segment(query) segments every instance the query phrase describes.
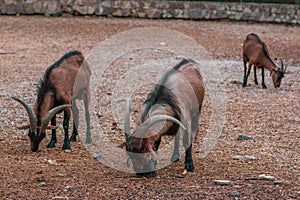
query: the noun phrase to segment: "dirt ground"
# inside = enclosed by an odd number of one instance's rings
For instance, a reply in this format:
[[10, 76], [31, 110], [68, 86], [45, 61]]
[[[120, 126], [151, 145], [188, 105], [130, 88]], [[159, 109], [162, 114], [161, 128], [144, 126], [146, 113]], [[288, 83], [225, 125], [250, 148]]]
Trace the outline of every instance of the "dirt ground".
[[[300, 199], [300, 193], [300, 33], [300, 27], [275, 24], [260, 24], [243, 22], [213, 21], [153, 20], [79, 17], [51, 18], [35, 16], [24, 16], [14, 17], [0, 16], [0, 23], [0, 150], [0, 199], [181, 199]], [[184, 176], [178, 176], [183, 170], [183, 156], [178, 162], [159, 170], [156, 177], [150, 178], [137, 177], [133, 174], [120, 171], [105, 166], [90, 153], [81, 142], [71, 143], [72, 152], [65, 152], [61, 150], [63, 135], [59, 133], [57, 146], [51, 149], [45, 148], [51, 134], [43, 140], [37, 153], [31, 152], [27, 132], [13, 128], [17, 124], [26, 124], [28, 119], [22, 107], [10, 99], [11, 94], [20, 96], [32, 105], [35, 98], [35, 89], [46, 68], [52, 64], [68, 51], [76, 49], [88, 54], [95, 44], [105, 40], [118, 33], [138, 27], [157, 27], [173, 29], [192, 37], [210, 53], [211, 58], [217, 65], [218, 70], [223, 74], [224, 78], [220, 83], [220, 90], [224, 91], [226, 96], [226, 122], [218, 142], [209, 154], [201, 160], [197, 154], [201, 145], [195, 142], [194, 153], [195, 171]], [[241, 84], [243, 73], [241, 54], [242, 42], [247, 34], [252, 32], [257, 33], [269, 47], [271, 57], [283, 58], [288, 67], [287, 73], [279, 89], [273, 89], [270, 76], [266, 73], [267, 90], [253, 84], [253, 73], [249, 78], [247, 88], [242, 88]], [[120, 57], [105, 72], [103, 77], [109, 77], [103, 83], [99, 95], [100, 114], [99, 123], [108, 134], [117, 134], [115, 144], [122, 142], [121, 125], [115, 122], [106, 106], [110, 100], [114, 81], [121, 77], [112, 70], [127, 61], [129, 66], [142, 62], [140, 56], [155, 58], [164, 57], [164, 54], [149, 54], [145, 52], [131, 52], [131, 54]], [[204, 105], [200, 130], [200, 140], [207, 130], [206, 125], [209, 121], [210, 105], [208, 99]], [[133, 112], [139, 109], [139, 102], [146, 98], [145, 89], [137, 92]], [[258, 178], [262, 173], [271, 176], [284, 181], [280, 184], [274, 184], [274, 180], [266, 180]], [[236, 140], [238, 134], [252, 135], [252, 140], [242, 141]], [[255, 156], [255, 160], [236, 160], [232, 158], [237, 155], [246, 156]], [[218, 185], [213, 182], [217, 180], [231, 180], [230, 185]], [[262, 81], [259, 74], [258, 81]]]

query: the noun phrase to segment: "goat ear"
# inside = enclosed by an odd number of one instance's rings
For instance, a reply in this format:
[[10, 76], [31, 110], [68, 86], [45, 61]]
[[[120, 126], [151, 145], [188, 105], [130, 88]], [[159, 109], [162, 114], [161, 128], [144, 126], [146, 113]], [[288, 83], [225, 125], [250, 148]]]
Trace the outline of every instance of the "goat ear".
[[123, 149], [127, 144], [128, 143], [124, 142], [116, 147]]

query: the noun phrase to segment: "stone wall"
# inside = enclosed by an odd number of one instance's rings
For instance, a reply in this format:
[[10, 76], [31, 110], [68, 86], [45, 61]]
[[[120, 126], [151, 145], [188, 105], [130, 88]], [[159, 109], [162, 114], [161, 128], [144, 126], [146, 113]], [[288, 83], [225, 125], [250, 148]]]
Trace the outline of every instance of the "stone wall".
[[215, 20], [220, 19], [224, 19], [248, 21], [270, 22], [296, 24], [300, 24], [300, 5], [274, 4], [235, 3], [196, 2], [180, 1], [157, 1], [123, 0], [0, 0], [0, 14], [5, 15], [30, 15], [37, 14], [49, 16], [74, 15], [89, 15], [102, 16], [125, 17], [132, 17], [156, 19], [191, 19], [196, 20], [207, 19], [211, 19]]

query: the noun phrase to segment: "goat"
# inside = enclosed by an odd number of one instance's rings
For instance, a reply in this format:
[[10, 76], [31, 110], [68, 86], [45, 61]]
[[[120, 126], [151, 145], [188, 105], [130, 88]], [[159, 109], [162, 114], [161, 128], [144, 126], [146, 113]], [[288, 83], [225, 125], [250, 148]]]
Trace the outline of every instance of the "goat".
[[[31, 142], [31, 149], [34, 153], [38, 150], [40, 142], [46, 135], [46, 129], [52, 129], [52, 134], [51, 139], [47, 147], [50, 148], [55, 147], [56, 139], [56, 128], [58, 127], [56, 124], [56, 114], [64, 110], [63, 129], [64, 127], [64, 142], [62, 148], [63, 150], [70, 149], [70, 141], [76, 141], [76, 137], [78, 134], [78, 129], [79, 118], [78, 109], [76, 103], [76, 99], [83, 99], [84, 103], [87, 130], [86, 135], [86, 142], [91, 143], [89, 107], [90, 95], [90, 87], [89, 89], [91, 71], [81, 52], [77, 51], [70, 51], [63, 56], [47, 69], [37, 88], [37, 97], [34, 104], [34, 109], [21, 99], [13, 96], [11, 98], [22, 104], [28, 113], [30, 124], [25, 126], [19, 127], [21, 129], [29, 129], [28, 135]], [[73, 132], [70, 140], [68, 134], [69, 125], [69, 121], [71, 114], [71, 107], [72, 105], [73, 119]], [[51, 126], [48, 125], [51, 119]]]
[[[262, 79], [262, 88], [268, 88], [265, 84], [264, 77], [264, 68], [268, 69], [271, 73], [272, 80], [275, 88], [280, 87], [281, 81], [286, 71], [287, 67], [284, 68], [283, 63], [281, 59], [281, 68], [277, 67], [270, 57], [269, 54], [266, 44], [258, 37], [258, 35], [251, 33], [252, 34], [248, 34], [243, 44], [243, 53], [244, 73], [244, 77], [242, 86], [245, 87], [247, 84], [247, 80], [251, 70], [252, 65], [254, 65], [254, 81], [256, 85], [258, 85], [256, 73], [256, 68], [261, 68], [262, 72], [261, 71]], [[248, 70], [246, 65], [248, 62]]]
[[[190, 59], [183, 59], [180, 63], [167, 72], [160, 80], [149, 94], [142, 106], [137, 124], [137, 129], [130, 135], [130, 129], [129, 125], [130, 117], [130, 100], [127, 100], [124, 120], [126, 145], [126, 151], [133, 164], [133, 168], [137, 175], [146, 176], [154, 176], [157, 159], [157, 152], [161, 141], [161, 137], [167, 135], [175, 136], [175, 140], [173, 153], [171, 161], [175, 162], [179, 160], [179, 133], [177, 133], [180, 126], [183, 131], [183, 143], [185, 150], [185, 171], [194, 171], [194, 166], [192, 156], [192, 143], [194, 136], [199, 130], [199, 117], [204, 96], [205, 88], [201, 74], [197, 67], [196, 62]], [[157, 130], [158, 127], [162, 128]]]

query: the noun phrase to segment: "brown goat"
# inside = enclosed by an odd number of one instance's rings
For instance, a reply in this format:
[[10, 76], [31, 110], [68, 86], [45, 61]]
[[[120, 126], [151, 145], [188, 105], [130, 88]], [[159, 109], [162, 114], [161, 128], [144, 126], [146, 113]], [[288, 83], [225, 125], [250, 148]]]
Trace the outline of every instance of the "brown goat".
[[[277, 67], [270, 57], [269, 54], [267, 47], [264, 42], [263, 43], [257, 34], [251, 33], [252, 34], [248, 34], [243, 44], [243, 53], [244, 73], [243, 86], [244, 88], [247, 84], [247, 80], [251, 70], [252, 65], [254, 65], [254, 81], [257, 86], [258, 83], [256, 73], [256, 68], [261, 68], [262, 72], [262, 86], [263, 88], [267, 88], [265, 84], [264, 77], [264, 68], [268, 69], [271, 73], [271, 75], [273, 82], [275, 88], [279, 87], [286, 71], [286, 66], [284, 70], [284, 68], [282, 60], [281, 61], [281, 68]], [[248, 70], [246, 65], [248, 62]]]
[[161, 137], [167, 135], [175, 136], [175, 140], [174, 149], [171, 161], [175, 162], [179, 160], [179, 125], [183, 131], [183, 144], [186, 150], [185, 161], [185, 168], [188, 172], [194, 170], [192, 155], [192, 143], [194, 136], [198, 133], [199, 129], [198, 123], [205, 90], [203, 80], [196, 63], [192, 60], [184, 59], [177, 65], [166, 73], [155, 86], [148, 96], [141, 109], [139, 120], [137, 124], [137, 128], [131, 135], [129, 126], [130, 110], [130, 101], [127, 100], [125, 115], [125, 125], [126, 147], [127, 153], [133, 164], [133, 168], [137, 175], [148, 176], [154, 176], [157, 160], [157, 152], [161, 141]]
[[[20, 99], [12, 96], [12, 98], [22, 104], [26, 110], [29, 116], [30, 124], [19, 128], [24, 129], [30, 128], [28, 135], [31, 142], [31, 149], [33, 152], [37, 151], [40, 143], [46, 135], [46, 129], [52, 129], [52, 136], [50, 142], [47, 146], [48, 148], [55, 147], [56, 139], [56, 114], [64, 110], [63, 126], [65, 134], [64, 141], [62, 149], [70, 149], [70, 141], [76, 141], [76, 137], [78, 133], [78, 125], [79, 121], [78, 110], [76, 103], [76, 99], [83, 99], [85, 108], [85, 113], [87, 126], [86, 141], [87, 143], [91, 143], [89, 107], [88, 109], [90, 97], [89, 85], [91, 72], [89, 67], [80, 51], [71, 51], [62, 57], [46, 70], [43, 78], [40, 82], [37, 89], [37, 98], [34, 105], [34, 110], [26, 103]], [[71, 106], [72, 104], [73, 118], [73, 132], [70, 140], [68, 135], [69, 121], [71, 114]], [[51, 119], [51, 126], [48, 125]]]

